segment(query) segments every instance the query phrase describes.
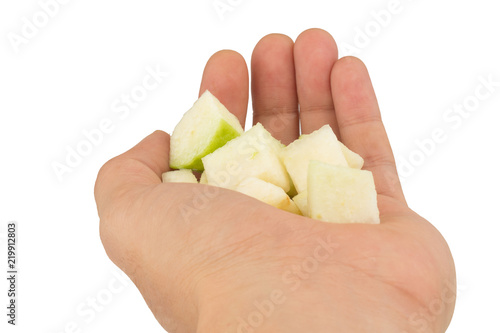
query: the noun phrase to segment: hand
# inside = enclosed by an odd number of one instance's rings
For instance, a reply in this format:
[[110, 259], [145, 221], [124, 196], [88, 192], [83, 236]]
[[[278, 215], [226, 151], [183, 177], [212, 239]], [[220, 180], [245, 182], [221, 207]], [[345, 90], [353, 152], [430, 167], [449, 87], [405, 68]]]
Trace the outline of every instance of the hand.
[[[325, 223], [287, 213], [236, 192], [199, 184], [161, 183], [161, 174], [168, 170], [169, 135], [160, 131], [154, 132], [132, 149], [106, 163], [99, 172], [95, 188], [95, 196], [100, 219], [100, 234], [107, 254], [134, 282], [161, 325], [170, 332], [351, 332], [444, 332], [451, 319], [455, 302], [456, 285], [454, 263], [446, 242], [435, 228], [407, 206], [398, 178], [393, 156], [367, 70], [361, 61], [351, 56], [337, 60], [337, 46], [326, 31], [313, 29], [303, 32], [294, 43], [288, 36], [275, 34], [264, 37], [256, 46], [252, 56], [252, 93], [255, 123], [260, 122], [278, 139], [287, 144], [299, 137], [299, 117], [303, 133], [309, 133], [325, 124], [330, 124], [341, 141], [365, 159], [365, 169], [373, 172], [377, 189], [381, 225]], [[200, 92], [209, 89], [244, 125], [248, 100], [248, 72], [243, 58], [234, 51], [220, 51], [210, 58], [204, 71]]]

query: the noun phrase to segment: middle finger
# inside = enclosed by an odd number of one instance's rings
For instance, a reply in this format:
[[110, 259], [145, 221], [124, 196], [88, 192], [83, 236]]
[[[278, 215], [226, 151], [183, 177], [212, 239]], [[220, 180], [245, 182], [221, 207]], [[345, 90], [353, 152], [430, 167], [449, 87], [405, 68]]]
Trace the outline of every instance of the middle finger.
[[287, 36], [279, 34], [272, 34], [266, 36], [259, 41], [253, 51], [251, 65], [252, 78], [251, 82], [254, 117], [254, 124], [260, 122], [273, 136], [284, 144], [288, 144], [298, 138], [299, 134], [299, 128], [298, 99], [296, 90], [295, 75], [293, 52], [293, 41]]

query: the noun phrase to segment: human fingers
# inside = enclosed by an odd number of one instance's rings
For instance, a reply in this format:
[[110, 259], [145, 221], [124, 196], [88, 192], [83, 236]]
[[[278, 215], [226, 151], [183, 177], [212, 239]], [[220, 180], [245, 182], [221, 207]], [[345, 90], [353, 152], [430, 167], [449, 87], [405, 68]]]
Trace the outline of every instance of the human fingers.
[[276, 138], [284, 144], [288, 144], [294, 140], [299, 136], [298, 109], [298, 101], [296, 89], [294, 64], [293, 55], [293, 41], [287, 36], [280, 34], [270, 34], [261, 39], [257, 44], [252, 55], [251, 68], [252, 82], [251, 86], [252, 94], [254, 118], [254, 124], [259, 122]]
[[214, 54], [208, 61], [205, 67], [201, 83], [199, 95], [208, 90], [221, 101], [222, 104], [239, 119], [241, 125], [244, 129], [248, 105], [249, 93], [249, 78], [247, 66], [243, 57], [237, 52], [230, 50], [223, 50]]
[[367, 70], [362, 61], [354, 57], [346, 57], [339, 60], [334, 64], [331, 74], [331, 83], [332, 93], [340, 135], [344, 144], [349, 148], [362, 156], [365, 161], [364, 168], [373, 172], [378, 194], [386, 195], [404, 202], [404, 196], [398, 176], [394, 158], [388, 137], [384, 127], [373, 87]]
[[330, 80], [330, 74], [333, 66], [338, 57], [338, 50], [335, 41], [329, 33], [320, 29], [309, 29], [300, 34], [295, 43], [294, 48], [294, 59], [296, 74], [297, 91], [300, 108], [300, 113], [301, 130], [302, 134], [308, 134], [326, 124], [330, 125], [338, 137], [339, 133], [336, 121], [335, 112], [331, 93]]

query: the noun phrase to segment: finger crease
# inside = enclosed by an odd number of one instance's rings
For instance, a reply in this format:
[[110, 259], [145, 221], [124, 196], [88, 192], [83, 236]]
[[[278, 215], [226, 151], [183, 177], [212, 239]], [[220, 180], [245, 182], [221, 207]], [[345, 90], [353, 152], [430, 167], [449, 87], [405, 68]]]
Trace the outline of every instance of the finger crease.
[[395, 168], [395, 161], [390, 157], [384, 154], [382, 154], [378, 155], [368, 156], [363, 159], [365, 159], [364, 168], [368, 169], [383, 166], [389, 166], [393, 168]]
[[372, 116], [367, 116], [359, 118], [356, 117], [352, 119], [354, 120], [348, 121], [344, 121], [339, 123], [339, 127], [343, 130], [351, 127], [365, 124], [376, 123], [380, 123], [381, 125], [382, 121], [380, 115], [370, 115]]
[[266, 117], [280, 115], [290, 116], [290, 115], [294, 116], [294, 115], [298, 114], [298, 107], [269, 107], [271, 108], [258, 109], [256, 108], [257, 111], [254, 110], [256, 116], [265, 118]]
[[333, 105], [328, 105], [308, 106], [303, 106], [301, 105], [299, 109], [299, 112], [302, 113], [311, 113], [313, 114], [318, 113], [322, 113], [326, 112], [328, 113], [332, 113], [334, 112], [334, 108]]

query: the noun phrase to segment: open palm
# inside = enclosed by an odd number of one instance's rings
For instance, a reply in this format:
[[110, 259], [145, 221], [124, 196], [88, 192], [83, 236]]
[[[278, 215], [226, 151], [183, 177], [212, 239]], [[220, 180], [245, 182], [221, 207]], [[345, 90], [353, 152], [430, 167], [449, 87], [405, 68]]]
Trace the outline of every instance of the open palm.
[[[295, 43], [284, 35], [267, 35], [256, 45], [252, 58], [252, 97], [255, 123], [259, 122], [286, 145], [303, 133], [309, 133], [329, 123], [341, 141], [365, 159], [365, 169], [373, 172], [378, 195], [381, 225], [326, 223], [287, 213], [236, 192], [199, 184], [161, 183], [161, 174], [168, 170], [169, 135], [160, 131], [153, 133], [129, 151], [111, 160], [102, 167], [96, 183], [95, 195], [100, 218], [101, 238], [109, 257], [132, 278], [161, 325], [170, 332], [429, 332], [444, 332], [450, 322], [455, 302], [456, 285], [454, 263], [445, 240], [431, 224], [408, 208], [398, 178], [393, 156], [367, 70], [360, 60], [350, 57], [337, 60], [337, 47], [331, 36], [318, 28], [302, 32]], [[249, 95], [248, 71], [244, 59], [234, 51], [219, 51], [207, 62], [199, 93], [209, 89], [244, 125]]]

